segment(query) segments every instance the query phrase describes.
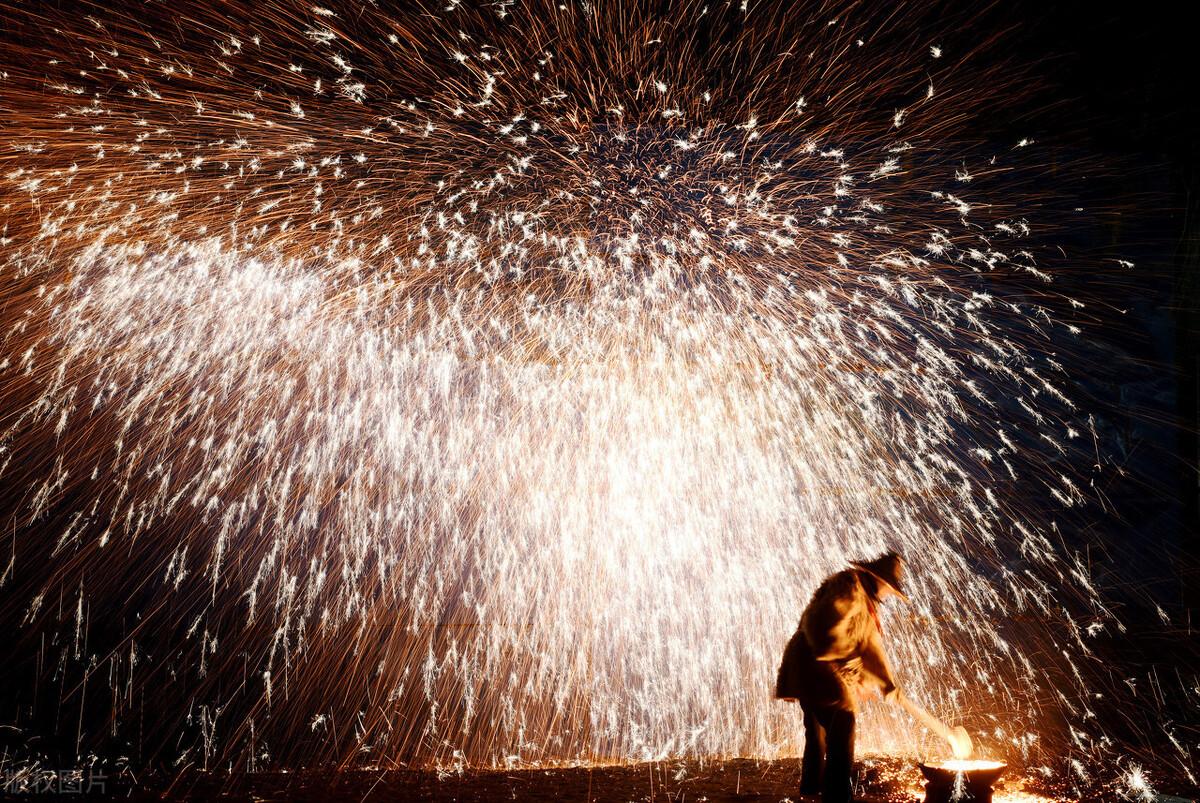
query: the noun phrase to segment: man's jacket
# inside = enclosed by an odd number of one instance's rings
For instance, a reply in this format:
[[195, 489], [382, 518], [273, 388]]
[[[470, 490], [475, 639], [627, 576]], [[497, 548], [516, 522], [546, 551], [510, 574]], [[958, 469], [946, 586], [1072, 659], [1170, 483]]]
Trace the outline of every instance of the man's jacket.
[[876, 616], [877, 602], [871, 598], [861, 582], [858, 569], [849, 569], [828, 577], [818, 589], [802, 615], [799, 627], [787, 649], [780, 670], [776, 696], [803, 700], [810, 696], [802, 686], [810, 685], [831, 669], [842, 687], [841, 704], [852, 707], [860, 692], [877, 689], [886, 695], [897, 688], [882, 646], [880, 629]]

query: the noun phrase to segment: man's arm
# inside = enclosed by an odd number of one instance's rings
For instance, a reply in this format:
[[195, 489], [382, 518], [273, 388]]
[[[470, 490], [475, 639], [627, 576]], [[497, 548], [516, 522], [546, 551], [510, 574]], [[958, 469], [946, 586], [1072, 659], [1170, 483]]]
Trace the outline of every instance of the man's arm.
[[864, 674], [868, 680], [880, 689], [885, 699], [890, 700], [899, 691], [892, 675], [889, 662], [882, 646], [882, 641], [878, 629], [872, 626], [863, 649], [862, 657], [862, 666]]

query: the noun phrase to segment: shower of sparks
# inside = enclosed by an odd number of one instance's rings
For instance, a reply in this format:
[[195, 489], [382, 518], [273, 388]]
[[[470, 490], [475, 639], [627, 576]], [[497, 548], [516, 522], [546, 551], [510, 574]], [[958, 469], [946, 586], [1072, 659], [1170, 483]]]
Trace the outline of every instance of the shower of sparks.
[[[136, 739], [140, 754], [183, 764], [350, 761], [492, 764], [794, 753], [800, 738], [794, 709], [770, 699], [777, 657], [821, 576], [890, 547], [909, 557], [912, 604], [884, 612], [890, 650], [906, 692], [945, 719], [965, 722], [984, 753], [1036, 764], [1105, 747], [1091, 722], [1087, 640], [1115, 624], [1058, 532], [1083, 502], [1096, 446], [1088, 415], [1071, 403], [1070, 355], [1080, 305], [1056, 293], [1023, 168], [1038, 148], [1011, 142], [985, 153], [964, 145], [973, 111], [1002, 102], [1007, 84], [954, 50], [951, 36], [905, 32], [905, 14], [817, 4], [458, 2], [388, 11], [373, 4], [269, 2], [151, 4], [65, 15], [22, 5], [8, 10], [0, 83], [3, 466], [12, 548], [2, 582], [18, 595], [39, 673], [61, 672], [63, 716], [87, 695], [105, 698], [107, 731], [78, 733], [79, 750]], [[945, 752], [883, 705], [866, 708], [863, 743], [876, 749]]]

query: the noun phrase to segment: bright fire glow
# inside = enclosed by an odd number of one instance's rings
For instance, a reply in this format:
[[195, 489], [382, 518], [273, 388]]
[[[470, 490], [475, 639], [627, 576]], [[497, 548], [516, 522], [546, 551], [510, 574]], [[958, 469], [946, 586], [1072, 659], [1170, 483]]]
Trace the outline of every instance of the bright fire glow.
[[985, 770], [995, 770], [1006, 766], [1005, 762], [979, 759], [966, 760], [962, 759], [949, 759], [935, 762], [926, 762], [927, 766], [937, 769], [941, 769], [957, 773]]

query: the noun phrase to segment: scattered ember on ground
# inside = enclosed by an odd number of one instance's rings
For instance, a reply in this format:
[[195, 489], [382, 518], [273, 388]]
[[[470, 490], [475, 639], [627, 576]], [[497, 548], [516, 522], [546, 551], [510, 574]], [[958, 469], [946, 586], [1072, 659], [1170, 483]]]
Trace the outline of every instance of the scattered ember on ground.
[[[351, 770], [336, 773], [318, 770], [287, 772], [183, 774], [173, 779], [142, 777], [134, 784], [109, 780], [107, 794], [131, 800], [222, 800], [267, 803], [274, 801], [431, 801], [460, 802], [504, 800], [535, 801], [616, 801], [677, 803], [715, 801], [791, 801], [797, 803], [817, 801], [815, 797], [798, 795], [799, 760], [762, 761], [736, 759], [721, 761], [670, 761], [614, 766], [495, 770]], [[921, 776], [912, 760], [888, 757], [872, 757], [861, 760], [856, 801], [867, 803], [918, 803], [923, 797]], [[1063, 795], [1015, 774], [998, 782], [994, 803], [1073, 803], [1080, 799]]]

